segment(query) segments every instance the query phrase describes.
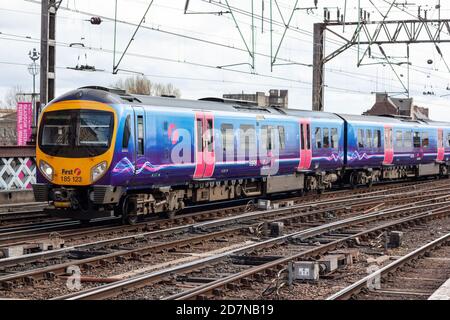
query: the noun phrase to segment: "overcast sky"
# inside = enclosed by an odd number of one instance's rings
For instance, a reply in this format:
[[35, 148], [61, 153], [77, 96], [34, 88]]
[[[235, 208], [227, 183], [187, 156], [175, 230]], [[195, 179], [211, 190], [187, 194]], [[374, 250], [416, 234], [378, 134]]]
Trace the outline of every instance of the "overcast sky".
[[[319, 9], [312, 11], [296, 10], [292, 18], [291, 25], [280, 47], [273, 71], [270, 65], [270, 25], [259, 18], [269, 16], [269, 0], [254, 0], [255, 24], [255, 69], [250, 67], [253, 61], [246, 47], [252, 51], [252, 18], [242, 12], [251, 10], [251, 0], [228, 0], [229, 5], [244, 11], [233, 11], [239, 28], [237, 28], [231, 14], [184, 14], [185, 0], [154, 0], [143, 25], [136, 35], [119, 67], [121, 71], [116, 75], [112, 75], [114, 38], [114, 0], [64, 0], [58, 13], [57, 24], [57, 45], [56, 61], [57, 69], [56, 92], [60, 94], [78, 87], [88, 85], [108, 86], [134, 72], [144, 74], [153, 82], [172, 83], [181, 90], [183, 98], [197, 99], [208, 96], [220, 96], [224, 93], [266, 91], [273, 89], [289, 89], [289, 108], [311, 109], [311, 90], [312, 68], [300, 64], [312, 64], [312, 37], [313, 23], [323, 21], [323, 5], [330, 7], [332, 18], [336, 15], [336, 7], [343, 9], [344, 1], [319, 0]], [[404, 92], [399, 77], [407, 87], [407, 65], [396, 66], [397, 76], [388, 65], [356, 67], [358, 48], [353, 47], [326, 64], [325, 111], [359, 114], [371, 107], [375, 99], [372, 93], [377, 91]], [[28, 52], [34, 47], [39, 48], [40, 26], [40, 1], [20, 0], [0, 0], [0, 98], [11, 86], [19, 85], [26, 91], [31, 92], [32, 79], [25, 66], [29, 63]], [[440, 44], [444, 59], [440, 57], [433, 45], [416, 44], [410, 46], [410, 91], [417, 104], [430, 108], [433, 119], [450, 121], [450, 91], [445, 89], [450, 86], [450, 78], [446, 63], [450, 63], [450, 45]], [[117, 48], [116, 61], [119, 59], [151, 0], [118, 0]], [[274, 19], [272, 52], [276, 52], [284, 30], [280, 23], [283, 19], [288, 22], [295, 0], [278, 0], [279, 10], [274, 3], [273, 13]], [[382, 20], [380, 13], [387, 13], [390, 0], [361, 0], [362, 7], [371, 13], [371, 21]], [[219, 5], [227, 1], [190, 0], [189, 12], [222, 12], [228, 10]], [[413, 19], [417, 14], [417, 6], [391, 9], [388, 19]], [[383, 50], [397, 62], [406, 62], [406, 45], [385, 45]], [[434, 8], [438, 0], [414, 0], [415, 4], [429, 9], [428, 18], [438, 18], [438, 12]], [[346, 21], [355, 21], [357, 17], [357, 0], [347, 0]], [[326, 52], [330, 53], [343, 43], [339, 38], [327, 32]], [[83, 72], [67, 69], [78, 64], [93, 65], [100, 72]], [[354, 30], [350, 27], [336, 27], [335, 31], [349, 38]], [[100, 26], [92, 25], [87, 20], [93, 16], [106, 17]], [[442, 4], [441, 18], [450, 16], [450, 4]], [[300, 0], [298, 7], [312, 7], [314, 0]], [[435, 96], [424, 96], [422, 91], [434, 91]], [[373, 63], [380, 60], [366, 58], [362, 63]], [[377, 48], [372, 49], [373, 56], [382, 56]], [[77, 45], [70, 47], [74, 43], [83, 43], [84, 48]]]

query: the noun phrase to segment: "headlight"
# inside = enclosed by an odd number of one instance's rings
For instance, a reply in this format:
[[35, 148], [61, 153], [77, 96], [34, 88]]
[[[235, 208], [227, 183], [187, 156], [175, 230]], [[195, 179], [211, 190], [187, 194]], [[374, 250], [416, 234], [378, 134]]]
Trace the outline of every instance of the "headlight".
[[107, 166], [107, 162], [105, 161], [103, 161], [92, 168], [91, 173], [91, 182], [95, 182], [96, 181], [106, 172]]
[[39, 166], [40, 170], [45, 177], [49, 180], [52, 181], [53, 179], [53, 174], [54, 172], [53, 167], [46, 162], [42, 160], [41, 160], [39, 164]]

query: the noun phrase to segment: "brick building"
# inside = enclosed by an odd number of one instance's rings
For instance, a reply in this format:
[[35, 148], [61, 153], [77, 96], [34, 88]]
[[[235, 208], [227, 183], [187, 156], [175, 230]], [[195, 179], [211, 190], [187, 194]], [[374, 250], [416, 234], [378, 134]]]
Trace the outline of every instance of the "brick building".
[[367, 115], [395, 115], [408, 117], [415, 120], [418, 119], [429, 119], [429, 108], [420, 107], [414, 104], [413, 98], [396, 98], [390, 97], [385, 93], [376, 93], [376, 101], [372, 108], [362, 114]]
[[0, 146], [11, 145], [17, 145], [17, 114], [15, 110], [9, 109], [0, 109]]
[[254, 102], [259, 106], [266, 107], [271, 106], [275, 106], [283, 108], [288, 108], [288, 90], [281, 90], [271, 89], [268, 95], [263, 92], [257, 92], [254, 94], [248, 94], [243, 92], [238, 94], [224, 94], [223, 97], [225, 99], [240, 100]]

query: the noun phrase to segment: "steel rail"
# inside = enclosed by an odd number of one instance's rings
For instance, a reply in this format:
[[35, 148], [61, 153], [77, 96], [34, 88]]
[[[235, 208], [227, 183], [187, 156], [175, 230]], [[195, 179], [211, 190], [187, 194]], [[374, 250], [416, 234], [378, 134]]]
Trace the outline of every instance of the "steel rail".
[[354, 295], [367, 288], [369, 283], [376, 278], [395, 271], [403, 265], [414, 259], [419, 257], [426, 253], [443, 244], [450, 241], [450, 233], [447, 234], [415, 250], [393, 262], [378, 270], [374, 272], [362, 279], [345, 288], [333, 295], [327, 298], [326, 300], [338, 300], [349, 299], [353, 297]]
[[[185, 225], [163, 230], [151, 231], [133, 235], [113, 238], [93, 242], [50, 251], [34, 253], [17, 257], [0, 259], [0, 267], [5, 268], [18, 263], [28, 263], [47, 258], [51, 258], [68, 253], [75, 250], [77, 251], [94, 247], [103, 247], [108, 245], [123, 244], [137, 240], [149, 239], [166, 235], [171, 235], [186, 232], [205, 232], [213, 230], [220, 226], [234, 226], [237, 224], [244, 224], [239, 228], [242, 230], [246, 229], [252, 225], [257, 226], [257, 221], [250, 224], [245, 224], [248, 220], [253, 221], [257, 218], [265, 218], [264, 222], [268, 223], [278, 221], [294, 220], [299, 218], [311, 216], [319, 216], [329, 212], [331, 210], [339, 210], [348, 209], [348, 204], [338, 206], [338, 207], [318, 209], [311, 211], [293, 213], [287, 216], [279, 217], [279, 215], [292, 212], [291, 208], [276, 209], [272, 210], [272, 214], [268, 214], [267, 211], [260, 211], [257, 217], [253, 216], [249, 219], [248, 214], [242, 214], [242, 221], [236, 217], [232, 217], [220, 219], [223, 224], [219, 224], [215, 221]], [[118, 252], [83, 260], [75, 261], [71, 264], [91, 263], [97, 260], [105, 259], [123, 255], [123, 252]], [[22, 278], [36, 274], [39, 270], [27, 272], [4, 277], [0, 277], [0, 282], [8, 280]], [[140, 250], [145, 251], [145, 248], [136, 249], [135, 253]], [[370, 202], [365, 205], [371, 206], [374, 202]], [[275, 215], [271, 221], [266, 219]], [[45, 268], [45, 272], [51, 271], [51, 269]]]
[[[323, 209], [317, 208], [323, 206], [343, 204], [349, 207], [349, 203], [361, 201], [361, 198], [354, 198], [350, 201], [348, 198], [343, 200], [339, 199], [335, 200], [326, 201], [319, 204], [302, 204], [294, 206], [276, 209], [246, 213], [235, 216], [223, 218], [211, 221], [190, 224], [157, 231], [151, 231], [109, 239], [82, 244], [49, 251], [34, 253], [17, 257], [6, 258], [0, 259], [0, 267], [6, 267], [14, 263], [24, 263], [38, 259], [51, 258], [74, 250], [78, 250], [95, 246], [99, 246], [110, 245], [118, 243], [122, 243], [127, 240], [132, 241], [136, 239], [141, 239], [147, 237], [152, 237], [196, 230], [199, 231], [216, 227], [240, 223], [260, 218], [267, 218], [273, 215], [279, 215], [289, 213], [296, 210], [307, 209], [315, 209], [320, 211], [307, 212], [306, 215], [320, 213], [324, 210], [342, 209], [342, 207], [334, 208], [327, 207]], [[380, 196], [365, 197], [364, 201], [373, 200], [378, 200], [392, 197], [392, 195], [378, 195]], [[417, 209], [417, 204], [431, 202], [450, 196], [444, 196], [436, 198], [432, 198], [415, 203]], [[398, 210], [404, 207], [409, 208], [409, 204], [400, 206]], [[388, 209], [380, 212], [390, 212]], [[415, 193], [413, 191], [408, 193]]]
[[434, 218], [445, 213], [446, 215], [450, 215], [450, 212], [440, 209], [436, 209], [436, 212], [426, 213], [422, 213], [390, 222], [361, 232], [320, 246], [316, 248], [309, 249], [288, 257], [284, 257], [240, 272], [240, 273], [231, 275], [222, 279], [218, 279], [209, 283], [200, 286], [168, 297], [163, 298], [163, 300], [182, 300], [193, 299], [199, 296], [204, 295], [228, 284], [239, 281], [243, 279], [265, 271], [265, 270], [277, 268], [278, 266], [287, 264], [289, 262], [300, 259], [318, 255], [333, 250], [341, 244], [353, 239], [354, 239], [373, 233], [407, 223], [418, 220]]
[[[311, 204], [323, 202], [323, 197], [334, 199], [333, 197], [337, 197], [342, 200], [347, 199], [355, 199], [355, 197], [371, 195], [382, 194], [388, 191], [398, 191], [410, 188], [412, 183], [408, 182], [399, 183], [397, 182], [390, 182], [374, 187], [381, 190], [370, 191], [370, 189], [348, 190], [341, 190], [325, 193], [319, 198], [309, 202], [309, 195], [296, 198], [286, 198], [289, 200], [299, 201], [302, 203], [309, 203]], [[5, 234], [6, 230], [0, 235], [0, 242], [10, 241], [4, 245], [7, 245], [21, 244], [19, 243], [10, 243], [13, 241], [27, 241], [41, 238], [47, 238], [52, 230], [50, 224], [47, 229], [46, 227], [12, 232]], [[165, 222], [170, 225], [186, 220], [190, 218], [212, 213], [217, 212], [216, 210], [212, 210], [199, 213], [180, 215], [171, 220], [162, 220], [161, 227], [167, 227], [167, 225], [163, 225]], [[148, 228], [150, 222], [148, 221], [132, 226], [121, 226], [102, 229], [106, 232], [113, 231], [128, 231], [124, 229], [131, 229], [138, 228], [141, 226]], [[430, 181], [422, 181], [418, 183], [422, 186], [422, 193], [430, 187], [434, 188], [436, 184], [440, 185], [449, 183], [448, 180], [444, 181], [439, 181], [434, 180]], [[87, 231], [81, 231], [75, 233], [84, 236], [89, 234], [93, 234], [97, 235], [97, 229], [91, 232]], [[228, 208], [224, 208], [225, 211], [234, 210], [245, 207], [245, 205]], [[30, 233], [37, 231], [44, 231], [49, 229], [49, 232], [42, 232], [42, 233], [30, 235]], [[413, 188], [416, 188], [417, 184], [412, 184]], [[344, 194], [344, 196], [340, 198], [340, 194]], [[74, 232], [72, 236], [76, 237]], [[78, 224], [74, 224], [74, 226], [78, 226]], [[62, 225], [58, 230], [63, 227]]]
[[[252, 244], [215, 255], [184, 264], [173, 266], [169, 268], [130, 278], [118, 281], [114, 283], [105, 285], [77, 293], [55, 298], [56, 299], [78, 300], [106, 298], [115, 295], [115, 293], [131, 288], [143, 286], [147, 284], [168, 276], [172, 274], [177, 274], [200, 268], [205, 265], [209, 265], [232, 255], [238, 254], [259, 249], [263, 247], [267, 247], [282, 243], [293, 238], [307, 238], [322, 233], [361, 223], [376, 218], [384, 217], [387, 215], [379, 212], [350, 218], [316, 227], [311, 228]], [[425, 214], [420, 214], [414, 219], [424, 218]], [[351, 235], [348, 239], [354, 238], [357, 235]], [[342, 239], [334, 242], [337, 243], [342, 243]], [[450, 201], [445, 204], [450, 206]]]

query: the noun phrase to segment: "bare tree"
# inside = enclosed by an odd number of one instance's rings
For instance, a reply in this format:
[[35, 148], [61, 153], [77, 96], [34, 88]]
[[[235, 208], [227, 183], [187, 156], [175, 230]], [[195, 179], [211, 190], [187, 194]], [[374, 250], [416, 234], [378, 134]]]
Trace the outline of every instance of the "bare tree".
[[17, 86], [12, 87], [8, 90], [4, 96], [4, 103], [7, 109], [8, 108], [16, 108], [18, 102], [30, 101], [29, 100], [23, 92], [23, 88], [19, 85], [15, 85]]
[[132, 94], [137, 94], [157, 96], [168, 95], [174, 96], [178, 98], [182, 95], [179, 89], [174, 87], [171, 83], [167, 84], [157, 83], [153, 83], [144, 76], [136, 76], [118, 80], [113, 86], [122, 89], [126, 90]]

